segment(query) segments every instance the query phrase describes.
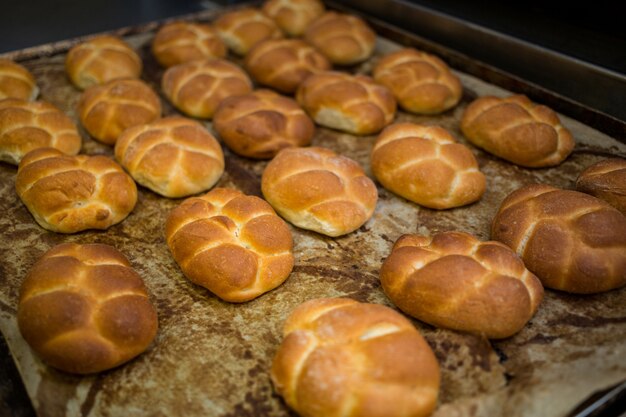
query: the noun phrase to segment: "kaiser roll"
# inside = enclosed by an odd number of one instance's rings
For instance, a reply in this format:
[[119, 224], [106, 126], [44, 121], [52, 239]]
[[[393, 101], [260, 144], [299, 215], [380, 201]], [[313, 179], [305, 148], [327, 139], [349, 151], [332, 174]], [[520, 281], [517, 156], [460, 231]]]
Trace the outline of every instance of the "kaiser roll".
[[518, 189], [505, 198], [492, 222], [491, 237], [508, 245], [523, 259], [527, 268], [539, 277], [545, 287], [580, 294], [603, 292], [626, 285], [626, 217], [607, 203], [590, 195], [574, 191], [562, 190], [544, 184], [533, 184]]
[[4, 59], [0, 59], [0, 100], [8, 98], [14, 98], [33, 101], [39, 93], [39, 89], [36, 84], [36, 81], [32, 74], [23, 66], [12, 61]]
[[325, 8], [323, 3], [318, 0], [268, 0], [263, 5], [262, 9], [264, 13], [273, 19], [280, 29], [288, 35], [294, 37], [302, 36], [310, 23], [315, 19], [324, 13]]
[[215, 23], [215, 27], [219, 35], [230, 50], [239, 55], [246, 55], [251, 48], [257, 43], [266, 39], [279, 38], [283, 36], [281, 31], [272, 19], [271, 19], [256, 8], [247, 7], [226, 13], [218, 18]]
[[155, 36], [152, 45], [152, 53], [160, 64], [165, 67], [169, 67], [194, 60], [209, 58], [222, 58], [226, 55], [227, 51], [226, 47], [218, 35], [216, 30], [205, 24], [178, 21], [167, 24], [161, 27]]
[[158, 324], [156, 311], [149, 299], [148, 292], [141, 278], [121, 253], [111, 246], [100, 244], [81, 244], [65, 243], [56, 246], [44, 254], [31, 269], [21, 286], [17, 316], [19, 328], [24, 338], [46, 363], [63, 371], [80, 374], [90, 374], [113, 368], [130, 360], [145, 351], [156, 336]]
[[626, 160], [619, 158], [613, 158], [604, 160], [592, 165], [583, 171], [579, 176], [576, 183], [576, 188], [578, 191], [590, 194], [607, 202], [619, 210], [622, 214], [626, 215]]
[[287, 319], [283, 331], [284, 339], [274, 358], [270, 375], [276, 390], [299, 415], [309, 417], [334, 417], [349, 416], [372, 417], [424, 417], [430, 415], [436, 405], [440, 382], [440, 374], [438, 362], [430, 347], [411, 323], [400, 314], [389, 308], [381, 305], [361, 303], [345, 298], [315, 299], [298, 306]]
[[61, 151], [51, 148], [42, 148], [29, 152], [20, 162], [16, 179], [16, 189], [19, 196], [40, 226], [48, 230], [63, 233], [73, 233], [89, 229], [105, 229], [123, 220], [134, 208], [137, 198], [137, 190], [134, 181], [125, 173], [121, 167], [108, 157], [80, 155], [76, 156], [65, 155]]

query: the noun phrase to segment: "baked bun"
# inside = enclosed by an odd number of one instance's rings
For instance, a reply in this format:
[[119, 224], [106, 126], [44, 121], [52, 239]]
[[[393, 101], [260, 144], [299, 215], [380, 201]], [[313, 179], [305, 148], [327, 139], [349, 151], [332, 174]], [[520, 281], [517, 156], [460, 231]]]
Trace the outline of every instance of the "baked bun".
[[396, 103], [391, 92], [385, 87], [375, 83], [370, 77], [362, 75], [354, 75], [332, 71], [328, 71], [312, 75], [303, 82], [298, 89], [296, 97], [299, 103], [316, 122], [321, 125], [354, 134], [365, 135], [376, 133], [394, 120], [396, 109]]
[[23, 66], [12, 61], [4, 59], [0, 59], [0, 100], [8, 98], [15, 98], [30, 101], [35, 100], [39, 93], [39, 89], [36, 84], [36, 81], [32, 74]]
[[113, 145], [121, 133], [126, 129], [133, 126], [149, 123], [161, 117], [161, 106], [160, 99], [152, 89], [142, 81], [133, 79], [125, 79], [123, 80], [115, 80], [105, 84], [93, 86], [86, 90], [81, 97], [78, 106], [78, 112], [82, 124], [92, 137], [106, 144]]
[[520, 188], [506, 197], [493, 220], [491, 232], [492, 238], [508, 245], [523, 259], [527, 268], [539, 277], [545, 287], [580, 294], [603, 292], [626, 285], [626, 217], [605, 202], [592, 196], [575, 191], [561, 190], [544, 184], [534, 184]]
[[431, 237], [415, 235], [404, 235], [396, 242], [389, 257], [384, 261], [380, 273], [380, 278], [384, 291], [394, 304], [407, 314], [435, 326], [474, 333], [497, 339], [509, 337], [521, 330], [536, 312], [543, 297], [543, 288], [538, 278], [526, 269], [521, 259], [508, 246], [496, 241], [482, 242], [469, 234], [460, 232], [444, 232]]
[[324, 13], [325, 9], [324, 4], [318, 0], [268, 0], [263, 4], [262, 11], [271, 18], [272, 18], [279, 28], [289, 36], [294, 37], [302, 36], [311, 22]]
[[213, 127], [227, 146], [236, 153], [246, 157], [258, 159], [268, 159], [273, 157], [282, 149], [296, 146], [306, 146], [310, 144], [315, 129], [312, 121], [293, 99], [277, 94], [270, 90], [257, 90], [249, 94], [225, 99], [219, 106], [214, 116]]
[[411, 323], [400, 314], [389, 308], [381, 305], [362, 303], [343, 298], [315, 299], [298, 306], [288, 318], [283, 329], [284, 339], [274, 359], [270, 375], [276, 390], [299, 415], [310, 417], [338, 417], [342, 416], [381, 417], [428, 416], [436, 406], [440, 382], [439, 364], [429, 345]]
[[400, 106], [406, 111], [421, 114], [437, 114], [445, 111], [457, 105], [461, 98], [463, 92], [461, 82], [450, 70], [446, 63], [437, 57], [411, 48], [405, 48], [386, 55], [374, 66], [373, 75], [375, 81], [387, 87], [392, 91]]
[[105, 83], [114, 79], [129, 78], [139, 78], [142, 71], [142, 61], [135, 51], [126, 43], [117, 37], [106, 35], [94, 38], [73, 47], [67, 54], [65, 64], [66, 71], [72, 83], [80, 89], [85, 89], [91, 86]]
[[215, 22], [215, 27], [219, 35], [230, 50], [239, 55], [246, 55], [251, 48], [259, 42], [268, 39], [282, 38], [282, 33], [274, 21], [264, 14], [259, 9], [248, 7], [222, 14]]
[[371, 159], [372, 171], [379, 182], [387, 189], [409, 200], [426, 207], [437, 209], [444, 209], [461, 206], [477, 201], [485, 193], [486, 183], [485, 177], [479, 170], [478, 163], [469, 148], [457, 142], [444, 128], [436, 126], [427, 126], [410, 123], [398, 123], [387, 127], [379, 136], [372, 150]]
[[74, 155], [80, 151], [82, 141], [72, 120], [53, 105], [45, 102], [31, 102], [17, 99], [0, 100], [0, 160], [17, 165], [28, 152], [34, 149], [45, 147], [52, 147], [58, 149], [64, 153]]
[[516, 95], [507, 98], [500, 98], [489, 96], [481, 97], [474, 101], [466, 108], [461, 121], [461, 129], [466, 138], [475, 145], [501, 158], [521, 166], [535, 168], [559, 165], [573, 151], [574, 141], [569, 131], [562, 126], [556, 113], [546, 106], [533, 104], [526, 96]]
[[321, 71], [329, 70], [331, 66], [327, 59], [312, 47], [302, 40], [290, 39], [271, 39], [259, 43], [246, 55], [245, 68], [257, 82], [275, 89], [283, 93], [294, 93], [300, 84], [311, 74]]
[[262, 191], [265, 198], [281, 216], [296, 226], [333, 237], [350, 233], [364, 224], [373, 214], [378, 197], [376, 187], [356, 161], [337, 154], [329, 149], [318, 147], [284, 149], [266, 167], [262, 176]]
[[293, 268], [294, 260], [292, 252], [293, 241], [287, 224], [277, 216], [268, 203], [258, 197], [246, 195], [234, 189], [217, 188], [202, 196], [189, 198], [169, 214], [166, 224], [166, 240], [174, 258], [186, 276], [193, 282], [206, 288], [225, 301], [234, 302], [244, 302], [255, 298], [277, 287], [285, 281]]
[[178, 198], [208, 190], [218, 181], [224, 170], [224, 159], [221, 147], [215, 138], [198, 122], [180, 117], [168, 117], [149, 124], [132, 127], [124, 131], [115, 144], [115, 156], [118, 161], [138, 183], [165, 197]]
[[576, 188], [578, 191], [590, 194], [607, 202], [611, 205], [619, 210], [622, 214], [626, 215], [626, 160], [619, 158], [613, 158], [600, 161], [584, 170], [579, 176], [576, 183]]
[[365, 61], [373, 54], [376, 42], [376, 34], [362, 19], [356, 16], [329, 11], [312, 22], [306, 30], [304, 39], [316, 48], [334, 64], [341, 65], [351, 65]]
[[152, 45], [152, 52], [159, 64], [165, 67], [169, 67], [194, 60], [209, 58], [222, 58], [226, 56], [227, 52], [227, 48], [218, 35], [216, 30], [208, 25], [196, 23], [179, 21], [166, 24], [159, 29], [154, 38]]
[[70, 373], [87, 374], [99, 372], [110, 369], [129, 361], [146, 350], [156, 336], [158, 324], [156, 311], [149, 298], [147, 290], [139, 274], [133, 269], [124, 255], [111, 246], [100, 244], [83, 244], [64, 243], [56, 246], [45, 253], [31, 269], [21, 285], [17, 318], [21, 334], [31, 347], [51, 366]]
[[89, 229], [105, 229], [122, 221], [134, 208], [137, 198], [137, 190], [134, 181], [125, 173], [121, 167], [108, 157], [80, 155], [76, 156], [65, 155], [61, 151], [51, 148], [42, 148], [29, 152], [20, 162], [16, 179], [16, 191], [19, 196], [40, 226], [48, 230], [63, 233], [73, 233]]
[[221, 101], [228, 97], [246, 94], [252, 91], [252, 83], [246, 73], [237, 66], [225, 60], [219, 59], [207, 59], [192, 61], [169, 68], [164, 74], [162, 80], [162, 89], [165, 95], [176, 108], [186, 114], [193, 117], [211, 119], [217, 107]]

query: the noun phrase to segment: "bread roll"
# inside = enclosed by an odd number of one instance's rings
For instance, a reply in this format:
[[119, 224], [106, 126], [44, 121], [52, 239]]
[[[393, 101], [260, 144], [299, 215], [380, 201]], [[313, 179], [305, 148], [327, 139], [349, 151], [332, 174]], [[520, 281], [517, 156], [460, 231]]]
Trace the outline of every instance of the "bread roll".
[[262, 9], [265, 14], [272, 18], [279, 28], [289, 36], [294, 37], [302, 36], [311, 22], [324, 13], [325, 8], [323, 3], [318, 0], [267, 0], [263, 5]]
[[272, 39], [258, 43], [247, 55], [245, 61], [245, 68], [257, 82], [275, 89], [283, 93], [293, 93], [304, 80], [312, 74], [330, 69], [331, 65], [325, 57], [304, 41], [293, 39]]
[[162, 80], [162, 90], [166, 96], [178, 110], [192, 117], [211, 119], [219, 103], [227, 97], [242, 95], [252, 91], [252, 83], [246, 73], [237, 66], [225, 60], [219, 59], [206, 59], [193, 61], [171, 67], [164, 74]]
[[522, 261], [509, 247], [496, 241], [482, 242], [469, 234], [461, 232], [444, 232], [431, 237], [415, 235], [404, 235], [396, 242], [389, 257], [384, 261], [380, 273], [380, 278], [384, 291], [394, 304], [407, 314], [435, 326], [474, 333], [497, 339], [509, 337], [518, 332], [535, 315], [543, 296], [543, 288], [538, 278], [526, 269]]
[[353, 65], [367, 60], [374, 52], [376, 41], [376, 34], [362, 19], [356, 16], [329, 11], [312, 22], [306, 30], [304, 39], [316, 48], [334, 64], [341, 65]]
[[263, 200], [254, 196], [248, 196], [234, 189], [217, 188], [202, 196], [189, 198], [169, 214], [166, 225], [166, 240], [174, 258], [186, 276], [193, 282], [206, 288], [225, 301], [234, 302], [245, 302], [273, 289], [285, 281], [293, 268], [294, 260], [292, 252], [293, 241], [287, 224], [275, 214], [274, 210]]
[[485, 193], [486, 184], [485, 177], [479, 170], [478, 164], [470, 149], [459, 143], [443, 128], [436, 126], [428, 126], [409, 123], [398, 123], [387, 127], [379, 136], [372, 150], [371, 159], [372, 170], [376, 178], [384, 187], [409, 200], [426, 207], [437, 209], [444, 209], [461, 206], [477, 201]]
[[191, 61], [208, 58], [222, 58], [226, 56], [227, 52], [227, 48], [218, 35], [216, 30], [208, 25], [196, 23], [179, 21], [166, 24], [159, 29], [154, 38], [152, 45], [152, 52], [159, 64], [165, 67], [169, 67]]
[[337, 154], [329, 149], [317, 147], [284, 149], [267, 166], [262, 175], [262, 191], [265, 198], [282, 217], [298, 227], [334, 237], [349, 233], [359, 228], [373, 215], [377, 200], [377, 191], [373, 181], [368, 178], [356, 161]]
[[138, 183], [165, 197], [178, 198], [208, 190], [218, 181], [224, 170], [224, 159], [221, 147], [215, 138], [199, 122], [176, 116], [158, 120], [152, 123], [129, 128], [120, 136], [115, 146], [115, 155], [117, 160]]
[[51, 148], [42, 148], [29, 152], [20, 162], [16, 179], [16, 190], [19, 196], [40, 226], [48, 230], [61, 233], [73, 233], [89, 229], [105, 229], [122, 221], [134, 208], [137, 198], [137, 190], [134, 181], [125, 173], [121, 167], [108, 157], [80, 155], [76, 156], [65, 155], [61, 151]]
[[81, 147], [82, 141], [72, 120], [57, 108], [47, 102], [30, 102], [19, 99], [6, 99], [0, 101], [0, 160], [17, 165], [26, 153], [34, 149], [45, 147], [52, 147], [58, 149], [64, 153], [74, 155], [78, 153]]
[[127, 362], [146, 350], [156, 336], [158, 324], [156, 311], [149, 298], [147, 290], [141, 278], [121, 252], [108, 245], [64, 243], [56, 246], [44, 254], [31, 269], [21, 285], [17, 318], [21, 334], [33, 349], [51, 366], [70, 373], [89, 374], [113, 368]]
[[0, 100], [8, 98], [14, 98], [31, 101], [36, 99], [39, 93], [39, 89], [36, 84], [36, 80], [30, 72], [21, 65], [6, 59], [0, 59]]
[[584, 170], [579, 176], [576, 183], [576, 188], [578, 191], [590, 194], [607, 202], [619, 210], [622, 214], [626, 215], [626, 160], [619, 158], [613, 158], [600, 161]]
[[436, 406], [440, 382], [440, 374], [438, 362], [430, 347], [411, 323], [400, 314], [389, 308], [381, 305], [362, 303], [343, 298], [328, 299], [314, 299], [303, 304], [294, 310], [285, 323], [283, 332], [284, 338], [273, 361], [271, 378], [277, 391], [289, 406], [302, 416], [313, 417], [339, 417], [343, 416], [380, 417], [428, 416]]
[[366, 135], [376, 133], [394, 120], [396, 109], [396, 103], [391, 92], [385, 87], [375, 83], [371, 78], [363, 75], [352, 75], [345, 73], [328, 71], [312, 75], [303, 82], [298, 89], [296, 97], [299, 103], [318, 124], [357, 135]]
[[562, 126], [556, 113], [546, 106], [533, 104], [527, 97], [520, 95], [515, 95], [505, 98], [498, 98], [490, 96], [481, 97], [474, 101], [466, 108], [461, 121], [461, 129], [466, 138], [475, 145], [493, 154], [510, 162], [526, 167], [537, 168], [557, 165], [566, 159], [573, 149], [574, 141], [569, 131]]
[[133, 126], [149, 123], [161, 117], [161, 106], [160, 99], [152, 89], [142, 81], [133, 79], [125, 79], [123, 80], [115, 80], [102, 85], [93, 86], [86, 90], [81, 97], [78, 106], [78, 112], [82, 124], [91, 136], [106, 144], [113, 145], [121, 133], [126, 129]]
[[142, 71], [142, 62], [138, 55], [127, 43], [116, 37], [107, 35], [103, 35], [91, 39], [75, 46], [69, 51], [66, 57], [65, 66], [68, 76], [73, 84], [80, 89], [86, 89], [94, 85], [103, 84], [112, 80], [124, 78], [139, 78]]
[[268, 159], [273, 157], [281, 150], [289, 147], [306, 146], [310, 144], [314, 131], [314, 125], [312, 121], [293, 99], [277, 94], [270, 90], [257, 90], [249, 94], [225, 99], [219, 106], [214, 116], [213, 127], [228, 147], [236, 153], [246, 157], [258, 159]]
[[282, 33], [274, 21], [264, 14], [259, 9], [248, 7], [226, 13], [218, 18], [215, 23], [215, 27], [219, 35], [230, 50], [239, 55], [246, 55], [251, 48], [259, 42], [268, 39], [274, 39], [283, 37]]
[[405, 48], [386, 55], [375, 65], [373, 72], [373, 78], [379, 83], [387, 87], [392, 91], [400, 106], [406, 111], [421, 114], [437, 114], [445, 111], [457, 105], [462, 96], [462, 86], [460, 81], [450, 70], [446, 63], [437, 57], [411, 48]]
[[527, 268], [539, 277], [545, 287], [573, 293], [584, 294], [603, 292], [626, 285], [626, 217], [605, 202], [592, 196], [574, 191], [562, 190], [544, 184], [533, 184], [521, 188], [506, 197], [493, 220], [491, 232], [492, 238], [508, 245], [523, 259]]

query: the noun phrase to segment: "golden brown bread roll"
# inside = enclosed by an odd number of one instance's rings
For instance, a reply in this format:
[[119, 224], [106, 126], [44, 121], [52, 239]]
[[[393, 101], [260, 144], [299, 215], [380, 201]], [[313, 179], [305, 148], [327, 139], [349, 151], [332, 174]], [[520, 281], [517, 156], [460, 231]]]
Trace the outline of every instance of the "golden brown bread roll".
[[209, 58], [222, 58], [226, 55], [227, 51], [226, 47], [217, 33], [217, 31], [208, 25], [196, 23], [179, 21], [166, 24], [159, 29], [154, 38], [152, 45], [152, 52], [161, 66], [168, 67], [195, 60]]
[[274, 20], [280, 29], [288, 35], [294, 37], [302, 36], [311, 22], [324, 13], [325, 8], [323, 3], [318, 0], [268, 0], [263, 5], [262, 9], [264, 13]]
[[169, 214], [166, 224], [166, 240], [174, 258], [186, 276], [193, 282], [206, 288], [225, 301], [234, 302], [246, 302], [277, 287], [285, 281], [293, 268], [294, 260], [292, 252], [293, 241], [287, 224], [277, 216], [268, 203], [258, 197], [246, 195], [234, 189], [217, 188], [202, 196], [189, 198]]
[[76, 156], [65, 155], [61, 151], [51, 148], [42, 148], [29, 152], [19, 164], [16, 180], [16, 191], [39, 225], [48, 230], [63, 233], [73, 233], [89, 229], [105, 229], [122, 221], [134, 208], [137, 198], [137, 190], [134, 181], [125, 173], [121, 167], [108, 157], [80, 155]]
[[372, 150], [371, 159], [372, 170], [376, 178], [384, 187], [409, 200], [429, 208], [444, 209], [465, 205], [481, 199], [486, 187], [485, 177], [479, 170], [478, 164], [470, 149], [459, 143], [443, 128], [436, 126], [427, 126], [410, 123], [398, 123], [387, 127], [379, 136]]
[[245, 68], [257, 82], [275, 89], [283, 93], [293, 93], [304, 80], [312, 74], [330, 69], [331, 65], [325, 57], [304, 41], [293, 39], [272, 39], [258, 43], [245, 57]]
[[93, 85], [103, 84], [114, 79], [129, 78], [139, 78], [142, 71], [142, 62], [138, 55], [127, 43], [116, 37], [107, 35], [103, 35], [94, 38], [73, 47], [67, 54], [65, 64], [67, 74], [73, 84], [80, 89], [85, 89]]
[[420, 114], [437, 114], [456, 106], [462, 95], [462, 86], [460, 81], [450, 70], [446, 63], [437, 57], [411, 48], [405, 48], [386, 55], [374, 66], [373, 75], [375, 81], [387, 87], [392, 91], [400, 106], [407, 111]]
[[273, 158], [280, 150], [290, 147], [309, 145], [314, 133], [314, 125], [312, 121], [293, 99], [277, 94], [270, 90], [261, 89], [245, 95], [227, 98], [220, 104], [214, 116], [213, 124], [214, 128], [226, 145], [236, 153], [250, 158], [261, 159]]
[[466, 108], [461, 121], [461, 129], [466, 138], [475, 145], [499, 157], [516, 164], [527, 167], [544, 167], [557, 165], [566, 159], [573, 149], [574, 141], [569, 131], [562, 126], [556, 113], [546, 106], [533, 104], [527, 97], [520, 95], [515, 95], [505, 98], [500, 98], [489, 96], [481, 97], [474, 101]]
[[26, 153], [34, 149], [45, 147], [53, 147], [67, 154], [75, 155], [79, 152], [82, 142], [76, 127], [71, 119], [53, 105], [42, 101], [34, 102], [25, 101], [20, 99], [6, 99], [0, 101], [0, 160], [17, 165]]
[[520, 188], [505, 198], [492, 223], [491, 236], [512, 248], [523, 259], [527, 268], [539, 277], [545, 287], [580, 294], [596, 293], [610, 290], [626, 285], [626, 217], [605, 202], [592, 196], [575, 191], [561, 190], [544, 184], [534, 184]]
[[526, 269], [521, 259], [506, 245], [494, 241], [482, 242], [469, 234], [461, 232], [444, 232], [431, 237], [415, 235], [402, 235], [395, 244], [390, 255], [383, 263], [380, 273], [380, 278], [384, 291], [394, 304], [407, 314], [432, 325], [484, 335], [489, 338], [506, 338], [518, 332], [535, 314], [543, 297], [543, 288], [538, 278]]
[[576, 188], [578, 191], [590, 194], [607, 202], [619, 210], [622, 214], [626, 215], [626, 160], [619, 158], [613, 158], [600, 161], [584, 170], [579, 176], [576, 183]]
[[124, 130], [130, 127], [152, 122], [161, 116], [161, 106], [160, 99], [152, 89], [142, 81], [133, 79], [125, 79], [121, 80], [114, 80], [105, 84], [92, 86], [83, 93], [78, 104], [78, 112], [82, 124], [91, 136], [106, 144], [113, 145]]
[[215, 138], [199, 122], [181, 117], [168, 117], [149, 124], [132, 127], [123, 132], [116, 143], [115, 154], [117, 160], [138, 183], [165, 197], [178, 198], [208, 190], [218, 181], [224, 170], [224, 159], [221, 147]]
[[385, 87], [375, 83], [371, 78], [363, 75], [354, 75], [332, 71], [327, 71], [312, 75], [303, 82], [298, 89], [296, 97], [299, 103], [318, 124], [354, 134], [365, 135], [376, 133], [394, 120], [396, 109], [396, 102], [391, 92]]
[[381, 305], [362, 303], [343, 298], [309, 300], [294, 310], [285, 323], [283, 332], [284, 338], [273, 361], [271, 378], [277, 391], [289, 406], [302, 416], [311, 417], [339, 417], [344, 416], [381, 417], [428, 416], [436, 406], [440, 381], [439, 364], [429, 345], [411, 323], [400, 314], [389, 308]]
[[198, 60], [170, 67], [164, 74], [162, 80], [162, 91], [177, 109], [190, 116], [198, 118], [212, 118], [217, 107], [221, 101], [228, 97], [246, 94], [252, 91], [252, 83], [246, 73], [237, 66], [225, 60], [219, 59], [208, 59], [204, 60]]
[[145, 351], [156, 336], [158, 326], [156, 310], [150, 301], [143, 281], [122, 253], [109, 245], [64, 243], [56, 246], [45, 253], [30, 270], [21, 286], [17, 318], [20, 331], [25, 340], [49, 365], [67, 372], [82, 374], [96, 373], [119, 366]]
[[296, 226], [333, 237], [350, 233], [364, 224], [373, 214], [378, 197], [376, 187], [356, 161], [337, 154], [329, 149], [318, 147], [309, 148], [292, 148], [281, 151], [266, 167], [262, 176], [262, 191], [265, 198], [281, 216]]
[[367, 24], [364, 20], [356, 16], [329, 11], [313, 21], [306, 30], [304, 39], [316, 48], [334, 64], [341, 65], [352, 65], [366, 60], [373, 54], [376, 42], [376, 34]]
[[256, 8], [246, 7], [221, 15], [215, 22], [215, 27], [219, 35], [230, 50], [239, 55], [246, 55], [251, 48], [259, 42], [268, 39], [280, 38], [283, 36], [281, 31], [272, 19], [271, 19]]
[[8, 98], [14, 98], [31, 101], [36, 99], [40, 89], [36, 86], [36, 81], [32, 74], [23, 66], [12, 61], [4, 59], [0, 59], [0, 100]]

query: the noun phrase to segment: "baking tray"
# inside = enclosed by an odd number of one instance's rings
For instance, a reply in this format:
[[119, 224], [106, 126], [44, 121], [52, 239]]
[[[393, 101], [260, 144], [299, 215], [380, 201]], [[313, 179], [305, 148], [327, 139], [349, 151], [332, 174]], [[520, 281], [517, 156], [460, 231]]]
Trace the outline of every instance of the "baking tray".
[[[285, 318], [297, 305], [312, 298], [341, 296], [392, 306], [380, 287], [378, 272], [394, 241], [405, 232], [432, 233], [458, 229], [488, 240], [490, 222], [504, 196], [526, 183], [543, 182], [571, 190], [580, 171], [608, 155], [626, 155], [626, 145], [576, 120], [561, 116], [562, 123], [572, 131], [578, 143], [572, 155], [559, 167], [533, 170], [517, 167], [471, 147], [487, 179], [487, 190], [481, 201], [467, 207], [443, 211], [427, 210], [378, 187], [379, 201], [373, 218], [357, 231], [341, 238], [331, 238], [292, 227], [296, 264], [290, 277], [282, 286], [246, 304], [227, 304], [185, 278], [172, 258], [163, 238], [166, 215], [182, 200], [165, 199], [140, 186], [137, 207], [125, 221], [107, 230], [65, 235], [45, 231], [37, 225], [14, 191], [15, 167], [2, 163], [0, 169], [0, 326], [38, 416], [147, 416], [174, 415], [197, 416], [294, 416], [274, 392], [269, 377], [270, 362], [282, 338], [281, 329]], [[613, 386], [626, 378], [626, 288], [592, 296], [575, 296], [548, 290], [536, 316], [514, 337], [494, 342], [478, 336], [436, 328], [414, 320], [415, 325], [429, 342], [441, 364], [442, 380], [437, 416], [564, 416], [591, 393]], [[159, 333], [146, 353], [119, 368], [93, 376], [81, 377], [62, 373], [43, 364], [22, 339], [16, 326], [16, 312], [19, 287], [28, 270], [45, 251], [61, 242], [106, 243], [121, 249], [144, 279], [159, 315]], [[41, 89], [41, 98], [58, 106], [77, 122], [76, 106], [80, 93], [67, 80], [64, 70], [65, 52], [84, 37], [4, 55], [19, 61], [33, 72]], [[467, 104], [476, 97], [489, 94], [504, 95], [511, 93], [464, 72], [464, 68], [484, 68], [479, 62], [457, 60], [453, 63], [466, 91], [459, 106], [439, 116], [416, 116], [400, 112], [396, 120], [445, 126], [461, 143], [466, 143], [459, 130], [459, 120]], [[225, 148], [226, 172], [217, 185], [260, 196], [260, 177], [266, 163], [238, 157]], [[371, 177], [369, 154], [376, 136], [357, 137], [318, 127], [312, 144], [327, 147], [358, 161]], [[143, 78], [158, 91], [162, 70], [150, 54], [149, 45], [159, 24], [153, 23], [113, 32], [124, 37], [139, 52], [144, 62]], [[433, 43], [373, 21], [380, 35], [375, 58], [348, 70], [367, 74], [379, 56], [398, 48], [400, 44], [432, 49]], [[112, 149], [91, 139], [82, 128], [83, 153], [112, 155]], [[187, 20], [210, 21], [227, 9], [187, 15]], [[177, 113], [162, 96], [165, 116]], [[445, 59], [445, 48], [437, 47]]]

